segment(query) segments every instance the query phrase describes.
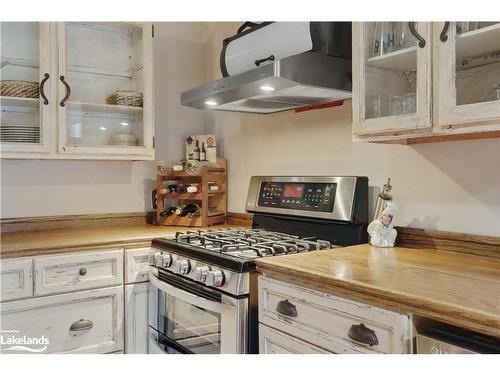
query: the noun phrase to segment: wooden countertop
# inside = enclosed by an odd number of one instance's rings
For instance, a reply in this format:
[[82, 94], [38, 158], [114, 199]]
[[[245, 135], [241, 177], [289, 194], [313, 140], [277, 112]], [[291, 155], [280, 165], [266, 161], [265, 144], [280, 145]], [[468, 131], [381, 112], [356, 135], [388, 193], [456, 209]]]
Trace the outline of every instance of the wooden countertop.
[[434, 250], [405, 248], [392, 248], [382, 249], [365, 244], [342, 248], [273, 258], [261, 259], [257, 261], [257, 269], [265, 274], [275, 278], [325, 292], [343, 296], [393, 310], [410, 313], [423, 317], [430, 318], [498, 337], [500, 337], [500, 260], [484, 258]]
[[[99, 249], [111, 246], [136, 246], [140, 245], [149, 246], [149, 242], [155, 237], [159, 237], [173, 235], [178, 231], [194, 230], [195, 228], [176, 226], [158, 226], [145, 224], [143, 225], [117, 226], [112, 226], [97, 228], [69, 229], [47, 230], [41, 231], [25, 232], [5, 233], [1, 235], [0, 257], [3, 259], [19, 257], [87, 250], [95, 249]], [[231, 227], [231, 225], [209, 227], [212, 229], [224, 227]]]

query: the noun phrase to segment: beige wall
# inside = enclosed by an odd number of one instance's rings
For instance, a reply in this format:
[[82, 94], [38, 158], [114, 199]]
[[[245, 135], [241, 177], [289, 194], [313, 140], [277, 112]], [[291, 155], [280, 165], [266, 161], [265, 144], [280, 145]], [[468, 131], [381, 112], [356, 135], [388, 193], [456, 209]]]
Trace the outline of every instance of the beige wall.
[[[151, 210], [150, 193], [154, 186], [154, 162], [102, 161], [11, 160], [2, 160], [0, 165], [1, 171], [1, 218], [34, 216], [141, 211]], [[205, 128], [203, 114], [181, 106], [179, 94], [185, 86], [191, 86], [204, 80], [203, 57], [204, 52], [202, 40], [205, 25], [198, 23], [155, 23], [155, 86], [156, 158], [170, 160], [182, 158], [184, 151], [184, 139], [186, 135], [203, 133]]]
[[[229, 210], [243, 212], [249, 179], [253, 175], [366, 175], [370, 179], [372, 202], [387, 177], [392, 177], [394, 198], [401, 208], [395, 219], [398, 225], [500, 236], [500, 140], [483, 140], [409, 146], [351, 143], [351, 104], [349, 100], [343, 107], [299, 113], [288, 112], [269, 115], [259, 115], [216, 112], [206, 113], [207, 124], [217, 136], [222, 155], [229, 160]], [[219, 78], [218, 57], [222, 38], [232, 34], [237, 28], [236, 24], [209, 24], [207, 28], [207, 55], [212, 63], [207, 66], [207, 80]]]

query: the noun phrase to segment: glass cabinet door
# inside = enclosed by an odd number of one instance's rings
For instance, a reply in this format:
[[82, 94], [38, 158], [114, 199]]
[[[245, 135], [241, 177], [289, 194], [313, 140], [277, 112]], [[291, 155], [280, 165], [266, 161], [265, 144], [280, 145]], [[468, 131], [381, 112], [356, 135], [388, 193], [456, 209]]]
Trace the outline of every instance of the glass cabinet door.
[[353, 23], [353, 133], [359, 135], [400, 133], [404, 131], [429, 128], [431, 124], [430, 115], [430, 87], [431, 83], [430, 64], [430, 24], [426, 23], [406, 22], [366, 22], [368, 23]]
[[438, 46], [439, 78], [439, 110], [438, 125], [443, 128], [459, 128], [473, 125], [475, 129], [482, 126], [492, 130], [492, 124], [500, 125], [500, 22], [467, 22], [449, 22], [436, 24], [435, 33], [435, 42]]
[[50, 39], [50, 23], [22, 22], [0, 22], [1, 63], [0, 68], [0, 139], [2, 152], [49, 152], [51, 132], [48, 126], [49, 109], [52, 101], [50, 85], [52, 79], [50, 69]]
[[150, 61], [152, 36], [149, 26], [124, 23], [100, 23], [76, 22], [60, 24], [58, 30], [60, 41], [59, 61], [60, 65], [59, 88], [59, 133], [60, 151], [64, 153], [108, 155], [146, 155], [152, 153], [152, 110], [150, 90], [151, 74]]

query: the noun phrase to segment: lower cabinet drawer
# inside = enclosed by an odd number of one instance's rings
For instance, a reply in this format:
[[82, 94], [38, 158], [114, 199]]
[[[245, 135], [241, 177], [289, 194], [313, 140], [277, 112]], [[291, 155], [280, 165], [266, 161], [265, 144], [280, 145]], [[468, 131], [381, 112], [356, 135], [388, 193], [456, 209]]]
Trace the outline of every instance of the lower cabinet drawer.
[[330, 352], [320, 348], [281, 332], [259, 323], [259, 353], [262, 354], [326, 354]]
[[35, 280], [35, 295], [40, 296], [59, 293], [63, 293], [87, 289], [92, 289], [123, 284], [123, 249], [107, 250], [100, 250], [102, 251], [72, 253], [61, 255], [38, 256], [34, 258]]
[[108, 353], [124, 350], [123, 327], [123, 286], [78, 292], [54, 296], [35, 298], [5, 303], [1, 303], [2, 339], [1, 352], [6, 353]]
[[275, 280], [262, 276], [259, 279], [259, 321], [266, 325], [323, 348], [334, 353], [406, 353], [411, 352], [411, 320], [409, 316], [346, 299]]
[[33, 262], [33, 258], [16, 258], [14, 259], [9, 259], [0, 261], [0, 301], [6, 301], [30, 297], [33, 297], [33, 280], [32, 276]]

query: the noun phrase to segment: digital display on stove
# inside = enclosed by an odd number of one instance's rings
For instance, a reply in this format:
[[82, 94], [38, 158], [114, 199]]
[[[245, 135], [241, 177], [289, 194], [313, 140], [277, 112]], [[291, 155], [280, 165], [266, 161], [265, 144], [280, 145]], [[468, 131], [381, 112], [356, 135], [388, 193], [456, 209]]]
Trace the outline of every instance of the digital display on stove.
[[283, 193], [283, 197], [286, 198], [302, 198], [304, 194], [304, 184], [285, 184], [284, 186]]
[[258, 201], [258, 205], [262, 207], [280, 208], [283, 209], [312, 211], [323, 212], [333, 212], [337, 183], [301, 183], [279, 182], [262, 182], [260, 188]]

